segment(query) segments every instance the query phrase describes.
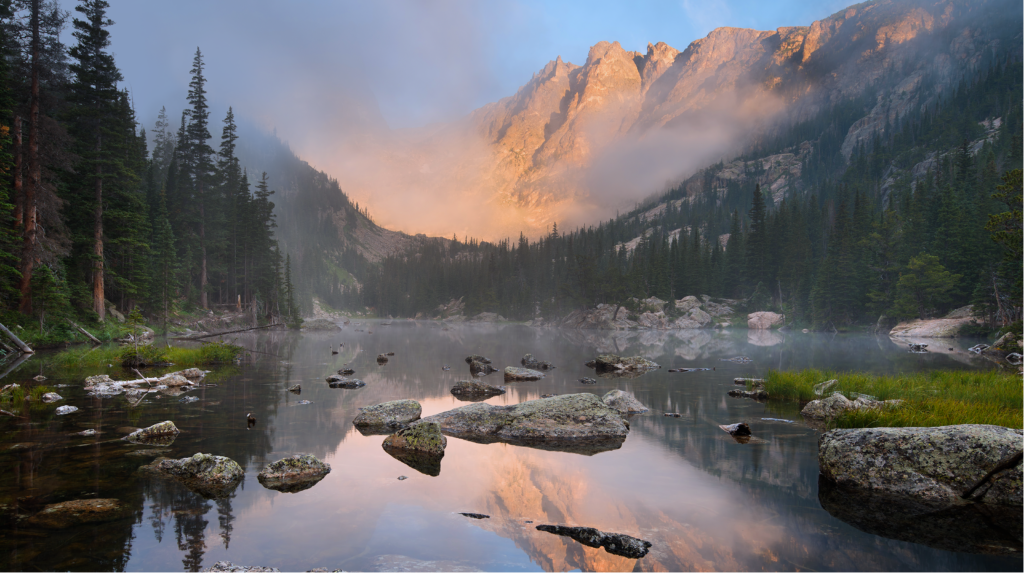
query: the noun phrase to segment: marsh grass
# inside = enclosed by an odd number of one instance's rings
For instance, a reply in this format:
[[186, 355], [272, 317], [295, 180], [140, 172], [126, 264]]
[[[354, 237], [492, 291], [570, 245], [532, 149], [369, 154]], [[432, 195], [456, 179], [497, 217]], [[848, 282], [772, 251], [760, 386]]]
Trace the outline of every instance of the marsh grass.
[[[147, 365], [162, 363], [169, 363], [182, 368], [232, 363], [238, 355], [245, 350], [240, 347], [227, 344], [214, 343], [192, 348], [147, 346], [145, 351]], [[55, 355], [49, 359], [49, 365], [60, 368], [95, 368], [113, 364], [131, 366], [136, 354], [133, 347], [123, 347], [111, 345], [91, 348], [81, 347], [66, 350]]]
[[[860, 373], [842, 373], [814, 370], [805, 370], [797, 372], [770, 371], [766, 379], [766, 387], [772, 399], [781, 399], [805, 402], [824, 397], [837, 390], [853, 400], [853, 393], [867, 394], [880, 400], [900, 399], [905, 401], [900, 406], [881, 410], [849, 411], [831, 422], [833, 427], [924, 427], [963, 424], [990, 424], [1021, 429], [1024, 416], [1022, 382], [1019, 375], [998, 371], [937, 371], [889, 376], [876, 376]], [[814, 395], [813, 385], [832, 379], [838, 380], [838, 384], [829, 389], [823, 396]]]

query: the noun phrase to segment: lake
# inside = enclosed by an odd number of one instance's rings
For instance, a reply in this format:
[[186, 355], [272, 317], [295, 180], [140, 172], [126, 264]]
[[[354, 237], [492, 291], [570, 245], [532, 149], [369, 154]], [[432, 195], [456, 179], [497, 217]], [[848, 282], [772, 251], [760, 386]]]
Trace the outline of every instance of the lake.
[[[96, 370], [48, 370], [44, 356], [33, 358], [1, 381], [28, 384], [41, 372], [66, 400], [56, 404], [23, 406], [20, 419], [0, 417], [0, 566], [5, 570], [199, 570], [221, 560], [301, 571], [319, 567], [349, 570], [653, 571], [670, 570], [1022, 570], [1020, 529], [992, 523], [993, 545], [1016, 547], [1010, 556], [959, 552], [938, 523], [933, 531], [878, 533], [886, 524], [852, 524], [833, 516], [860, 499], [819, 487], [816, 430], [804, 422], [795, 403], [765, 403], [727, 397], [735, 377], [761, 377], [770, 369], [815, 368], [883, 373], [992, 367], [965, 352], [974, 341], [935, 341], [927, 354], [914, 354], [886, 337], [740, 331], [618, 332], [540, 329], [517, 325], [454, 325], [396, 320], [354, 321], [340, 332], [268, 332], [227, 338], [253, 351], [241, 365], [215, 368], [206, 381], [217, 385], [188, 393], [200, 400], [183, 404], [178, 397], [150, 394], [134, 408], [123, 395], [102, 400], [85, 395], [82, 379]], [[630, 419], [630, 433], [620, 448], [587, 455], [494, 443], [480, 444], [449, 437], [439, 476], [426, 475], [385, 453], [382, 435], [363, 436], [351, 423], [361, 407], [401, 398], [419, 400], [425, 416], [466, 405], [448, 393], [455, 381], [471, 379], [465, 356], [487, 355], [498, 369], [518, 364], [525, 352], [558, 366], [539, 381], [507, 383], [508, 392], [486, 402], [509, 405], [551, 394], [603, 393], [618, 388], [631, 392], [652, 411]], [[178, 459], [199, 452], [231, 457], [246, 470], [245, 480], [228, 499], [206, 499], [174, 481], [141, 475], [136, 470], [161, 455]], [[131, 518], [58, 530], [31, 528], [24, 520], [50, 503], [87, 498], [117, 498], [133, 509]], [[255, 476], [269, 462], [307, 452], [331, 464], [331, 474], [310, 489], [290, 494], [263, 488]], [[653, 543], [647, 557], [632, 560], [535, 528], [540, 524], [582, 526], [639, 537]], [[644, 355], [663, 368], [635, 378], [601, 378], [583, 364], [600, 353]], [[119, 440], [126, 432], [170, 419], [182, 431], [169, 447], [138, 446]], [[367, 385], [360, 389], [331, 389], [324, 379], [348, 364]], [[757, 439], [740, 444], [717, 426], [744, 421]], [[54, 416], [60, 403], [80, 407], [74, 415]], [[135, 377], [114, 367], [101, 369], [118, 380]], [[500, 370], [481, 381], [504, 385]], [[376, 364], [377, 353], [395, 352], [385, 365]], [[669, 373], [669, 368], [712, 368], [708, 371]], [[753, 359], [745, 364], [724, 361], [738, 355]], [[100, 431], [92, 437], [73, 435], [88, 428]], [[597, 385], [581, 385], [581, 377], [596, 377]], [[258, 420], [251, 430], [245, 420], [250, 411]], [[482, 513], [490, 517], [476, 520], [460, 513]], [[285, 390], [298, 382], [301, 395]]]

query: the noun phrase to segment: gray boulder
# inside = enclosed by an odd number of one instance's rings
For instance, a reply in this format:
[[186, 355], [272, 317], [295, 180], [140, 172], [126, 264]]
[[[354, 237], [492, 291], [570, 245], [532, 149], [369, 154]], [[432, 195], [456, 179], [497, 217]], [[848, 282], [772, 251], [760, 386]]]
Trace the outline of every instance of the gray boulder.
[[538, 380], [545, 377], [545, 375], [538, 371], [525, 368], [521, 368], [509, 366], [504, 369], [504, 377], [506, 381], [529, 381]]
[[800, 412], [802, 416], [816, 420], [831, 420], [848, 411], [855, 410], [869, 410], [895, 407], [901, 405], [903, 400], [890, 400], [880, 401], [867, 396], [860, 395], [854, 400], [849, 400], [839, 392], [834, 392], [830, 397], [809, 402]]
[[632, 394], [619, 389], [615, 389], [608, 392], [602, 397], [602, 401], [608, 406], [620, 412], [628, 415], [644, 413], [650, 410], [646, 406], [639, 402]]
[[350, 379], [340, 375], [331, 375], [326, 380], [331, 388], [357, 389], [366, 385], [363, 381], [356, 379]]
[[420, 418], [422, 407], [417, 401], [405, 399], [387, 402], [362, 408], [360, 412], [352, 422], [356, 427], [388, 427], [393, 429], [402, 427]]
[[58, 407], [55, 411], [56, 415], [65, 415], [73, 413], [78, 411], [78, 407], [67, 405]]
[[472, 375], [486, 375], [498, 371], [490, 362], [474, 361], [469, 362], [469, 368]]
[[531, 354], [527, 354], [520, 360], [523, 367], [536, 370], [549, 370], [555, 368], [551, 363], [544, 361], [539, 361]]
[[213, 566], [201, 570], [202, 572], [227, 573], [275, 573], [281, 571], [277, 568], [258, 566], [251, 566], [237, 565], [229, 561], [218, 561]]
[[58, 394], [54, 392], [48, 392], [43, 394], [41, 398], [42, 402], [46, 403], [50, 403], [62, 400], [64, 399]]
[[228, 497], [244, 477], [244, 472], [240, 466], [230, 458], [208, 454], [197, 453], [191, 457], [177, 459], [159, 458], [147, 466], [140, 468], [141, 472], [159, 476], [164, 476], [176, 478], [193, 491], [208, 499]]
[[608, 407], [594, 394], [582, 393], [563, 395], [524, 402], [510, 406], [496, 406], [480, 403], [464, 406], [425, 418], [411, 426], [436, 421], [445, 434], [482, 443], [503, 442], [539, 448], [590, 454], [620, 447], [630, 427], [617, 410]]
[[266, 488], [289, 493], [293, 493], [310, 488], [324, 478], [331, 470], [330, 465], [309, 454], [305, 454], [279, 460], [268, 465], [257, 476], [258, 481]]
[[488, 358], [480, 355], [471, 355], [465, 358], [467, 365], [475, 361], [480, 362], [486, 364], [491, 364], [492, 361]]
[[831, 430], [819, 437], [819, 465], [822, 476], [838, 485], [950, 504], [959, 503], [962, 497], [993, 504], [1022, 506], [1022, 430], [996, 426], [968, 424], [929, 428], [876, 428]]
[[637, 356], [631, 357], [621, 357], [617, 355], [605, 354], [607, 355], [600, 355], [595, 359], [594, 364], [595, 369], [599, 371], [604, 371], [619, 372], [624, 371], [645, 372], [649, 370], [659, 369], [660, 365], [642, 357]]
[[180, 432], [176, 427], [172, 421], [164, 421], [146, 428], [137, 430], [126, 436], [122, 439], [133, 443], [151, 445], [169, 445]]

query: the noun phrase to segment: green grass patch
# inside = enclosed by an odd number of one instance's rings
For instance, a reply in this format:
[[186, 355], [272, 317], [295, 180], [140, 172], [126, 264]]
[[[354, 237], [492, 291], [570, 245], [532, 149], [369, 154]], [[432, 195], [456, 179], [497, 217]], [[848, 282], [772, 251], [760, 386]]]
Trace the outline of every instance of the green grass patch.
[[68, 349], [49, 358], [49, 365], [58, 368], [94, 368], [115, 364], [128, 368], [134, 367], [160, 365], [170, 363], [183, 368], [232, 363], [244, 349], [234, 345], [214, 343], [192, 348], [158, 346], [154, 345], [139, 346], [137, 352], [134, 346], [106, 346], [89, 348], [83, 347]]
[[[842, 373], [814, 370], [804, 370], [797, 372], [770, 371], [765, 380], [766, 388], [771, 398], [804, 402], [821, 398], [837, 391], [852, 399], [852, 393], [866, 394], [881, 400], [899, 399], [905, 401], [900, 406], [878, 410], [864, 410], [847, 412], [831, 422], [830, 426], [847, 428], [864, 427], [928, 427], [961, 424], [989, 424], [1015, 428], [1024, 426], [1022, 379], [1019, 375], [1001, 371], [936, 371], [890, 376], [877, 376], [859, 373]], [[813, 386], [831, 379], [838, 379], [838, 384], [829, 389], [823, 396], [814, 395]]]

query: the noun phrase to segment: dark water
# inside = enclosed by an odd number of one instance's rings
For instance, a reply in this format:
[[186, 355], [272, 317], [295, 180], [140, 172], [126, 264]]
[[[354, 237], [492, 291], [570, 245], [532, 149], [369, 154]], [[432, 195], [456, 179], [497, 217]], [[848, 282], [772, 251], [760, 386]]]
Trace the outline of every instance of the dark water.
[[[352, 570], [1021, 570], [1022, 558], [954, 552], [957, 541], [931, 535], [921, 543], [874, 535], [832, 516], [819, 498], [816, 431], [802, 422], [796, 405], [727, 398], [734, 377], [762, 376], [768, 369], [822, 368], [890, 373], [936, 368], [975, 368], [960, 342], [944, 353], [910, 354], [886, 338], [764, 333], [585, 333], [512, 326], [455, 326], [397, 321], [387, 327], [373, 320], [337, 333], [271, 333], [237, 338], [237, 343], [259, 352], [250, 363], [219, 369], [209, 377], [218, 386], [190, 393], [201, 400], [186, 404], [173, 397], [148, 397], [135, 408], [122, 396], [102, 400], [85, 396], [80, 384], [89, 372], [47, 371], [36, 358], [1, 381], [27, 384], [42, 368], [49, 384], [73, 384], [58, 391], [81, 411], [58, 418], [52, 405], [23, 408], [21, 421], [0, 416], [0, 566], [5, 570], [197, 570], [222, 560], [294, 570], [324, 567]], [[499, 368], [515, 364], [527, 352], [559, 366], [539, 382], [509, 383], [509, 393], [487, 402], [508, 405], [550, 394], [628, 390], [653, 411], [632, 419], [630, 433], [621, 448], [590, 456], [449, 438], [439, 477], [423, 475], [382, 451], [383, 436], [363, 436], [351, 425], [359, 407], [400, 398], [418, 399], [425, 416], [463, 405], [447, 392], [455, 381], [470, 378], [463, 358], [472, 353], [489, 356]], [[229, 499], [207, 500], [175, 482], [138, 475], [137, 468], [159, 454], [179, 458], [200, 452], [229, 456], [246, 469], [246, 478]], [[119, 499], [134, 509], [132, 518], [56, 531], [31, 528], [24, 519], [50, 503], [95, 497]], [[311, 453], [332, 465], [332, 472], [314, 487], [296, 494], [264, 489], [255, 476], [267, 463], [298, 453]], [[654, 544], [646, 558], [633, 560], [535, 529], [541, 523], [587, 526], [646, 539]], [[581, 386], [576, 379], [595, 374], [582, 363], [604, 352], [648, 356], [664, 368], [638, 378], [600, 378], [596, 386]], [[134, 446], [118, 440], [128, 430], [170, 419], [183, 431], [168, 448]], [[367, 386], [358, 390], [330, 389], [323, 379], [349, 363]], [[757, 440], [740, 445], [717, 426], [747, 420]], [[714, 367], [714, 372], [668, 373], [667, 368]], [[720, 360], [738, 354], [755, 359], [745, 366]], [[375, 363], [377, 353], [395, 351], [386, 366]], [[70, 435], [90, 427], [102, 432], [93, 438]], [[469, 519], [458, 512], [486, 513], [490, 519]], [[328, 346], [344, 341], [343, 352], [332, 356]], [[259, 420], [251, 431], [245, 423], [248, 411]], [[302, 385], [301, 396], [284, 390], [295, 382]], [[919, 534], [896, 531], [889, 536], [915, 538]], [[483, 379], [501, 385], [500, 372]]]

